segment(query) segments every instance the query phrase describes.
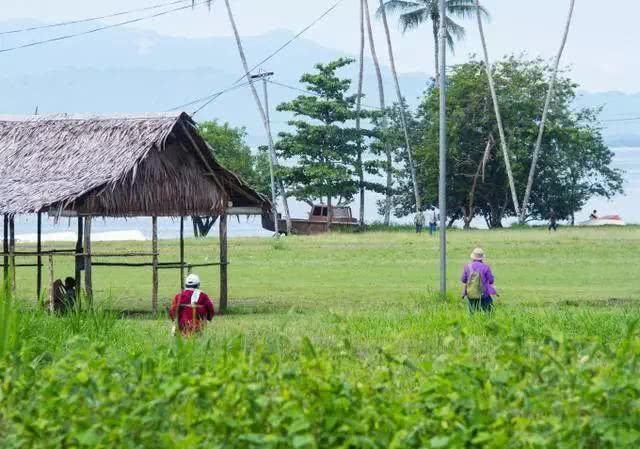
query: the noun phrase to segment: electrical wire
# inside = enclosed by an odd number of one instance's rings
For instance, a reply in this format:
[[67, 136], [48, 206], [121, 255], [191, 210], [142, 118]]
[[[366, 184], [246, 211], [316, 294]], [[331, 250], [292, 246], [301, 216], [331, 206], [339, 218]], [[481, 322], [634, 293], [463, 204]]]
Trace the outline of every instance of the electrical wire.
[[257, 64], [250, 69], [248, 73], [246, 73], [236, 80], [234, 84], [240, 82], [245, 78], [252, 72], [274, 57], [283, 50], [300, 37], [310, 29], [322, 20], [337, 8], [345, 0], [339, 0], [324, 12], [312, 22], [300, 31], [293, 37], [286, 42], [276, 50]]
[[0, 31], [0, 35], [18, 34], [19, 33], [45, 29], [49, 29], [59, 27], [105, 19], [151, 10], [182, 3], [191, 0], [174, 0], [174, 1], [153, 5], [146, 7], [119, 12], [98, 16], [56, 23], [25, 28], [2, 31]]
[[[339, 0], [325, 11], [308, 25], [264, 59], [250, 69], [249, 72], [244, 74], [235, 81], [225, 92], [232, 90], [237, 86], [239, 87], [243, 87], [253, 82], [250, 80], [241, 85], [237, 85], [249, 74], [270, 60], [322, 20], [338, 7], [345, 0]], [[194, 101], [187, 105], [195, 104], [201, 101], [208, 100], [208, 101], [196, 110], [192, 115], [196, 114], [218, 98], [221, 94], [216, 93]], [[172, 108], [171, 110], [180, 109], [178, 108]]]
[[228, 88], [214, 93], [205, 97], [202, 97], [180, 105], [167, 110], [164, 112], [170, 112], [178, 110], [182, 110], [187, 107], [203, 102], [203, 101], [210, 100], [208, 104], [222, 95], [230, 91], [241, 88], [246, 86], [250, 83], [245, 81], [245, 83], [237, 85], [232, 86]]
[[26, 48], [37, 46], [68, 39], [90, 34], [104, 30], [155, 18], [168, 14], [191, 8], [195, 6], [201, 5], [209, 2], [209, 0], [205, 0], [201, 2], [175, 8], [165, 11], [117, 23], [103, 26], [77, 33], [66, 35], [40, 41], [36, 41], [8, 48], [0, 49], [0, 53], [4, 53]]
[[[282, 87], [286, 88], [313, 96], [319, 97], [321, 96], [317, 93], [307, 90], [293, 86], [270, 79], [266, 80], [272, 84]], [[382, 109], [379, 107], [371, 106], [364, 104], [362, 104], [363, 107], [368, 109], [381, 111]]]

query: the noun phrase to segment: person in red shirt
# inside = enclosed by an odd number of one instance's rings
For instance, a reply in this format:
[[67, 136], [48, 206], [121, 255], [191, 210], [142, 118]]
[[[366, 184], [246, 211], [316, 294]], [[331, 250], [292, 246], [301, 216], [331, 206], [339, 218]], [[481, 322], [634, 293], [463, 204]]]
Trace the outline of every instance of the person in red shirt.
[[178, 328], [183, 335], [190, 335], [201, 331], [205, 321], [211, 321], [215, 314], [213, 304], [207, 295], [199, 289], [200, 285], [200, 278], [195, 274], [189, 274], [186, 279], [185, 288], [182, 292], [176, 295], [169, 311], [170, 318], [174, 321], [178, 321]]

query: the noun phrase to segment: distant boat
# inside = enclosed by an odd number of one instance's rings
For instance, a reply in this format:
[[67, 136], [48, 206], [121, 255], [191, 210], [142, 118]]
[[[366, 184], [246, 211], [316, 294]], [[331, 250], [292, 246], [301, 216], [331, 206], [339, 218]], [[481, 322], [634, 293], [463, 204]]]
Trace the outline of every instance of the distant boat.
[[626, 224], [619, 215], [608, 215], [604, 216], [601, 216], [597, 218], [592, 218], [586, 221], [579, 223], [580, 226], [625, 226]]

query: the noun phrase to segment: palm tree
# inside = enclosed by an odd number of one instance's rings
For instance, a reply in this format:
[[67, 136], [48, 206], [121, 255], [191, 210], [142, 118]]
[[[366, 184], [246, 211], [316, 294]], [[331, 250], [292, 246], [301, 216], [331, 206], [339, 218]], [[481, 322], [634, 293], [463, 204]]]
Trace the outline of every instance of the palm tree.
[[[439, 79], [439, 59], [438, 36], [440, 23], [439, 0], [387, 0], [383, 5], [384, 10], [389, 13], [400, 13], [400, 24], [404, 32], [417, 28], [430, 21], [432, 26], [432, 31], [434, 40], [435, 58], [435, 72], [436, 84]], [[456, 41], [464, 38], [466, 29], [451, 19], [451, 17], [468, 18], [473, 16], [475, 9], [474, 0], [446, 0], [447, 15], [446, 20], [447, 40], [449, 48], [453, 50]], [[482, 8], [483, 15], [488, 15], [485, 9]]]
[[[364, 69], [365, 34], [364, 21], [364, 5], [363, 0], [360, 0], [360, 6], [359, 25], [360, 35], [359, 66], [356, 106], [356, 128], [358, 135], [361, 128], [361, 120], [360, 116], [362, 104]], [[364, 226], [365, 198], [364, 173], [362, 154], [363, 153], [361, 140], [358, 141], [358, 166], [359, 188], [360, 203], [359, 220], [361, 226]]]
[[478, 27], [482, 45], [487, 76], [495, 112], [498, 128], [501, 146], [511, 192], [514, 209], [516, 215], [520, 215], [518, 200], [518, 196], [515, 185], [511, 164], [510, 155], [507, 144], [499, 105], [492, 72], [490, 60], [482, 22], [482, 11], [479, 0], [475, 0], [477, 21], [478, 21]]
[[[238, 29], [230, 5], [229, 0], [225, 0], [225, 3], [229, 18], [234, 34], [242, 64], [245, 72], [245, 76], [249, 82], [250, 88], [262, 119], [269, 142], [270, 154], [270, 172], [272, 188], [274, 213], [274, 223], [277, 230], [276, 194], [274, 173], [278, 165], [277, 158], [274, 149], [273, 140], [269, 124], [267, 113], [264, 108], [261, 101], [256, 88], [252, 80], [250, 71], [244, 51]], [[279, 180], [279, 184], [283, 197], [283, 202], [287, 227], [287, 232], [291, 232], [291, 222], [286, 192], [282, 180]]]
[[404, 98], [402, 95], [399, 80], [395, 63], [395, 59], [393, 49], [386, 12], [384, 6], [383, 0], [379, 0], [380, 4], [379, 10], [381, 14], [386, 36], [388, 52], [398, 100], [400, 107], [400, 115], [401, 123], [403, 128], [408, 162], [414, 191], [415, 199], [416, 214], [421, 213], [421, 198], [417, 180], [415, 167], [413, 161], [411, 146], [406, 123]]
[[[362, 0], [364, 9], [364, 15], [366, 19], [367, 28], [371, 53], [376, 73], [379, 93], [379, 102], [381, 111], [386, 111], [386, 106], [383, 81], [374, 39], [368, 0]], [[390, 225], [391, 199], [393, 182], [392, 173], [392, 155], [390, 145], [385, 142], [384, 147], [386, 158], [386, 170], [387, 174], [384, 225]], [[386, 114], [383, 114], [381, 121], [382, 128], [386, 130], [387, 126], [387, 121]]]
[[560, 48], [556, 56], [551, 80], [545, 101], [542, 118], [540, 123], [539, 132], [534, 151], [525, 194], [520, 213], [519, 220], [520, 224], [524, 224], [526, 220], [527, 210], [533, 183], [545, 128], [547, 118], [551, 100], [553, 95], [558, 74], [560, 61], [565, 48], [571, 25], [575, 3], [575, 0], [570, 0], [570, 4], [569, 11]]

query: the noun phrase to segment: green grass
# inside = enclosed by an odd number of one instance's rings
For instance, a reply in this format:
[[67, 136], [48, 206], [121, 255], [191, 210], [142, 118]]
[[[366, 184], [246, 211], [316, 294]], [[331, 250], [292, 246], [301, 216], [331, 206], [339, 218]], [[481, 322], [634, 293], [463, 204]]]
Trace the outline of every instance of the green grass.
[[[640, 384], [637, 380], [640, 345], [636, 323], [640, 315], [640, 288], [636, 258], [640, 242], [640, 228], [567, 229], [551, 234], [538, 228], [449, 233], [449, 298], [438, 299], [438, 239], [400, 231], [284, 238], [276, 244], [272, 239], [230, 239], [230, 313], [216, 318], [201, 338], [184, 342], [171, 337], [168, 319], [139, 314], [120, 320], [118, 310], [150, 310], [151, 273], [149, 269], [95, 268], [96, 311], [53, 317], [35, 307], [33, 269], [18, 268], [18, 298], [0, 300], [0, 447], [309, 447], [637, 447], [640, 443]], [[500, 294], [494, 315], [469, 315], [459, 295], [459, 274], [473, 247], [483, 246], [493, 268]], [[216, 239], [186, 242], [189, 262], [215, 261], [218, 249]], [[161, 303], [167, 304], [179, 287], [178, 271], [162, 270], [160, 283]], [[144, 251], [150, 249], [139, 243], [95, 244], [95, 252]], [[217, 268], [199, 270], [205, 291], [217, 297]], [[161, 261], [177, 261], [177, 242], [162, 241]], [[56, 278], [72, 274], [72, 259], [59, 257], [54, 265]]]

